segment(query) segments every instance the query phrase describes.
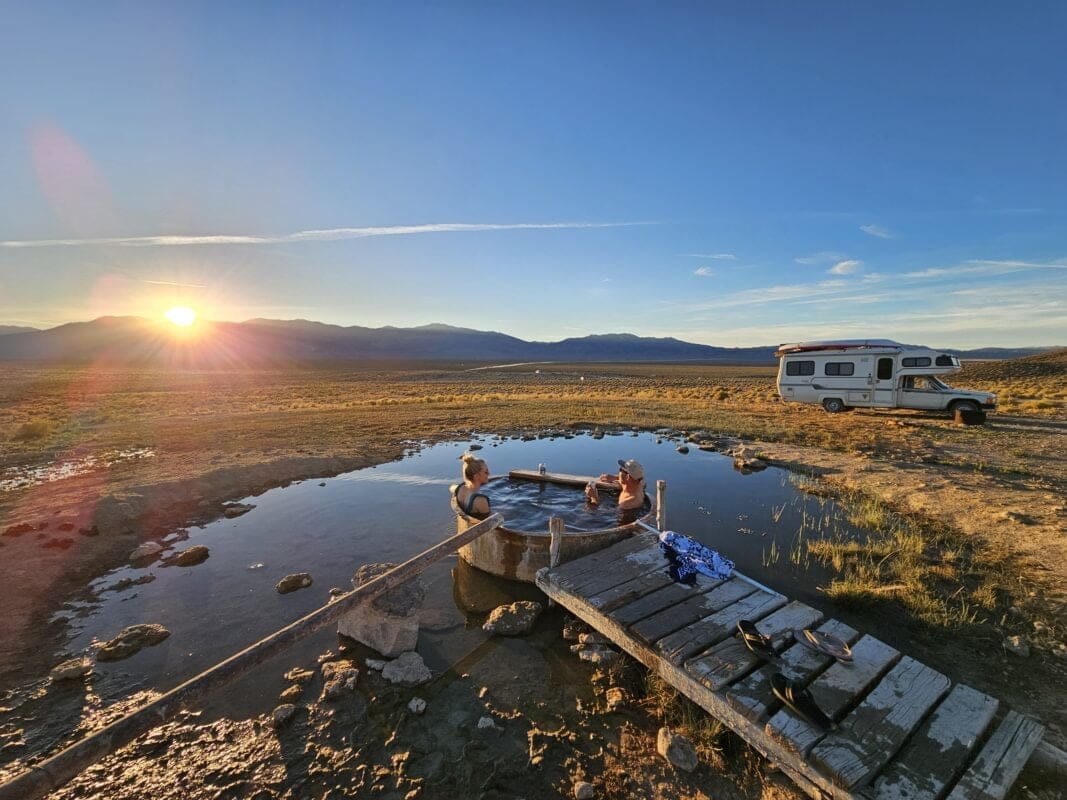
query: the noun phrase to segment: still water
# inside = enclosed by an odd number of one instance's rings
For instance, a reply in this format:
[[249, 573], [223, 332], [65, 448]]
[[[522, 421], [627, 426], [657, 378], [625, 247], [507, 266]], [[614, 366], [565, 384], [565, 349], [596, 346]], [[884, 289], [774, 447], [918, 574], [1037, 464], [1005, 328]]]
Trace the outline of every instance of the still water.
[[[169, 542], [176, 551], [199, 543], [211, 549], [208, 561], [193, 567], [163, 566], [159, 561], [142, 568], [124, 567], [96, 580], [97, 599], [64, 610], [71, 634], [65, 652], [76, 655], [134, 623], [157, 622], [171, 630], [170, 638], [123, 661], [97, 664], [92, 689], [105, 703], [144, 688], [165, 691], [327, 602], [330, 587], [348, 588], [355, 569], [368, 562], [401, 562], [456, 532], [447, 489], [460, 478], [460, 454], [476, 442], [496, 479], [486, 488], [490, 498], [509, 469], [532, 469], [544, 462], [548, 471], [593, 475], [616, 471], [619, 458], [637, 458], [644, 466], [648, 485], [667, 480], [667, 527], [692, 536], [735, 560], [738, 569], [791, 597], [823, 606], [815, 587], [827, 577], [816, 565], [789, 557], [799, 535], [816, 536], [826, 529], [860, 537], [833, 503], [799, 492], [787, 472], [773, 468], [747, 475], [734, 470], [731, 459], [712, 452], [677, 453], [675, 443], [646, 434], [528, 441], [490, 437], [418, 448], [402, 460], [322, 480], [309, 480], [242, 500], [256, 507], [241, 517], [216, 521]], [[478, 625], [492, 605], [512, 600], [500, 582], [458, 563], [453, 556], [423, 574], [428, 596], [421, 617], [420, 651], [433, 671], [447, 670], [486, 640]], [[295, 664], [313, 664], [317, 655], [336, 645], [336, 634], [326, 629], [261, 668], [213, 703], [214, 712], [236, 715], [262, 712], [272, 707], [285, 684], [281, 674]], [[580, 491], [554, 488], [547, 494], [527, 483], [533, 501], [524, 514], [530, 515], [573, 512], [572, 521], [589, 512]], [[284, 596], [276, 593], [274, 584], [287, 573], [307, 571], [314, 577], [313, 586]], [[125, 579], [138, 579], [150, 574], [155, 580], [118, 591], [102, 591]]]

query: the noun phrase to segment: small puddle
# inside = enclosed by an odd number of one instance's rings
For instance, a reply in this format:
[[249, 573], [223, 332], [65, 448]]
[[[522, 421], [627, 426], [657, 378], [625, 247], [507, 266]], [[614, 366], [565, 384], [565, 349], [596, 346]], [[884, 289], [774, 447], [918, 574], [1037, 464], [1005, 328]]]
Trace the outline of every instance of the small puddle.
[[[93, 582], [94, 601], [70, 605], [60, 615], [71, 632], [64, 652], [77, 655], [134, 623], [159, 623], [171, 630], [170, 638], [123, 661], [96, 664], [90, 690], [51, 690], [42, 700], [6, 702], [16, 715], [0, 722], [15, 725], [21, 716], [29, 753], [73, 728], [85, 706], [113, 703], [137, 691], [166, 691], [327, 602], [331, 586], [347, 589], [358, 566], [372, 562], [402, 562], [456, 532], [447, 487], [458, 481], [465, 442], [428, 446], [398, 461], [322, 480], [309, 480], [244, 500], [256, 508], [238, 518], [220, 520], [171, 538], [164, 556], [197, 543], [210, 548], [210, 558], [194, 567], [164, 566], [159, 560], [145, 567], [124, 566]], [[738, 569], [792, 598], [822, 606], [816, 587], [830, 577], [797, 547], [798, 540], [829, 535], [862, 537], [833, 502], [798, 491], [789, 472], [773, 468], [741, 475], [726, 456], [696, 450], [680, 455], [671, 441], [645, 435], [520, 440], [482, 437], [480, 453], [496, 476], [544, 463], [548, 471], [587, 475], [614, 472], [619, 458], [635, 458], [643, 464], [649, 486], [667, 480], [667, 526], [692, 536], [734, 560]], [[535, 589], [492, 578], [451, 558], [432, 566], [422, 577], [428, 593], [421, 615], [419, 651], [435, 673], [449, 669], [485, 642], [481, 616], [496, 605], [536, 593]], [[270, 710], [286, 684], [281, 675], [293, 665], [314, 665], [317, 655], [337, 645], [336, 634], [329, 628], [306, 640], [212, 697], [210, 716], [246, 716]], [[518, 495], [500, 506], [512, 506], [523, 492], [531, 494], [522, 527], [547, 526], [548, 515], [562, 514], [579, 527], [598, 527], [594, 518], [578, 523], [589, 511], [580, 490], [511, 482]], [[275, 583], [286, 574], [307, 571], [313, 576], [313, 586], [284, 596], [275, 592]], [[42, 703], [58, 703], [67, 710], [42, 708]], [[613, 514], [609, 503], [596, 515]], [[498, 482], [488, 486], [490, 498]]]
[[120, 463], [152, 457], [156, 454], [153, 450], [146, 448], [133, 448], [108, 452], [100, 455], [90, 455], [77, 458], [61, 459], [43, 465], [11, 467], [0, 470], [0, 492], [11, 491], [60, 480], [87, 473], [100, 468], [107, 468]]

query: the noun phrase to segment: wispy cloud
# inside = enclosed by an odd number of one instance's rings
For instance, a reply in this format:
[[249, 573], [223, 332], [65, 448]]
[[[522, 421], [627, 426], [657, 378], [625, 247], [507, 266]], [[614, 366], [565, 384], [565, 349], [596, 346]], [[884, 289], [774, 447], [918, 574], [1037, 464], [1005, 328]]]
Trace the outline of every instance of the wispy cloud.
[[685, 257], [699, 258], [704, 259], [726, 261], [732, 261], [737, 259], [736, 255], [729, 253], [704, 254], [700, 253], [688, 253], [682, 255]]
[[170, 281], [143, 279], [137, 279], [146, 284], [167, 286], [183, 288], [194, 288], [203, 289], [208, 287], [203, 284]]
[[893, 234], [885, 228], [874, 224], [866, 224], [860, 226], [860, 230], [869, 235], [878, 238], [889, 239], [893, 238]]
[[707, 266], [701, 266], [694, 270], [693, 275], [701, 277], [709, 277], [715, 274], [713, 269]]
[[272, 236], [230, 235], [168, 235], [158, 236], [31, 240], [9, 240], [0, 242], [0, 246], [15, 248], [70, 246], [117, 246], [136, 247], [210, 245], [257, 245], [287, 243], [337, 241], [370, 237], [435, 233], [523, 230], [587, 229], [622, 227], [653, 224], [649, 222], [594, 223], [587, 222], [561, 222], [557, 223], [520, 223], [504, 224], [482, 223], [438, 223], [432, 224], [338, 228], [300, 231], [288, 234]]
[[821, 251], [812, 255], [801, 257], [795, 257], [794, 262], [807, 265], [818, 265], [834, 263], [845, 258], [844, 254], [834, 251]]
[[960, 265], [949, 267], [933, 267], [922, 270], [903, 273], [900, 277], [912, 279], [926, 279], [952, 277], [963, 275], [1003, 275], [1017, 272], [1033, 270], [1067, 270], [1067, 263], [1039, 263], [1015, 260], [970, 260]]
[[859, 270], [863, 263], [861, 260], [842, 260], [833, 265], [828, 271], [829, 274], [838, 275], [846, 275], [854, 273]]

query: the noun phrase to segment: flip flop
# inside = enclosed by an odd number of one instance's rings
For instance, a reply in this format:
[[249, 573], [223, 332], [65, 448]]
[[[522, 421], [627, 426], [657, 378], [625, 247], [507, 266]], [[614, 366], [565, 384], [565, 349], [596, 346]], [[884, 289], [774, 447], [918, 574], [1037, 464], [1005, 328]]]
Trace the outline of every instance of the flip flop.
[[771, 638], [759, 632], [754, 623], [748, 620], [740, 620], [737, 624], [741, 639], [748, 649], [762, 660], [777, 661], [779, 656], [772, 644]]
[[836, 730], [837, 725], [817, 706], [809, 690], [792, 681], [780, 673], [775, 673], [770, 679], [773, 694], [792, 711], [813, 726], [825, 732]]
[[794, 631], [794, 637], [796, 641], [816, 651], [831, 657], [842, 663], [852, 663], [853, 658], [851, 649], [848, 644], [839, 638], [830, 634], [810, 629], [805, 629], [801, 631]]

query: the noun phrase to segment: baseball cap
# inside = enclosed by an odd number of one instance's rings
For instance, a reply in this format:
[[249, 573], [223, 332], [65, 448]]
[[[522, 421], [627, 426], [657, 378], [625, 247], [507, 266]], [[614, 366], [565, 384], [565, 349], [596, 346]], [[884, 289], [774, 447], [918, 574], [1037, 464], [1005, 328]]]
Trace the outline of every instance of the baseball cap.
[[620, 468], [636, 479], [640, 480], [644, 478], [644, 471], [642, 465], [637, 461], [633, 459], [624, 460], [620, 459], [618, 462]]

